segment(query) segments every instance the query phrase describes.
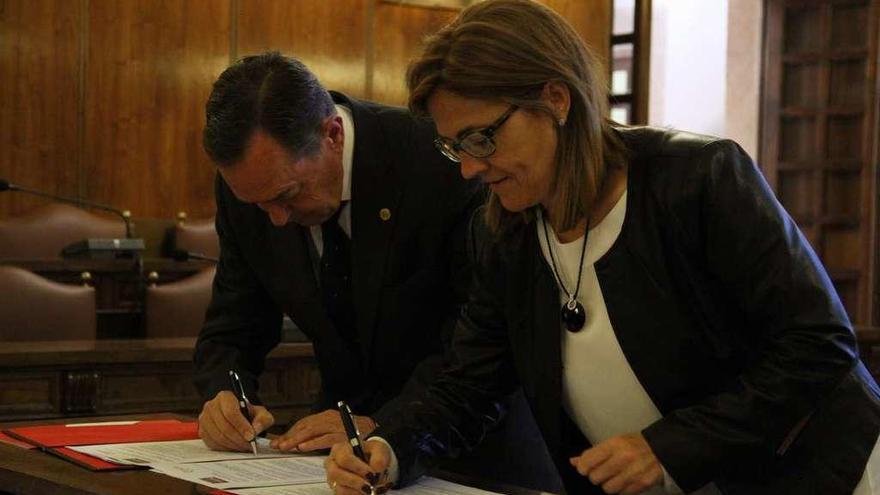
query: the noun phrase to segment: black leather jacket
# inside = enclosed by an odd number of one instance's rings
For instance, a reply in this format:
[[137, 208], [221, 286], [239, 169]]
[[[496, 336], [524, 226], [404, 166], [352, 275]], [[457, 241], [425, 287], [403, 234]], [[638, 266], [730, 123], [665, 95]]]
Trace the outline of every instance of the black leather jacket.
[[[728, 494], [851, 494], [880, 431], [880, 390], [858, 359], [852, 327], [822, 265], [788, 214], [782, 208], [747, 154], [733, 142], [667, 130], [637, 128], [620, 130], [630, 152], [626, 218], [619, 238], [595, 266], [614, 331], [627, 360], [663, 417], [641, 431], [665, 468], [685, 492], [712, 482]], [[534, 224], [527, 222], [500, 235], [489, 235], [479, 215], [472, 226], [471, 254], [475, 260], [475, 284], [456, 329], [452, 362], [426, 393], [375, 432], [389, 441], [399, 459], [403, 483], [419, 475], [431, 457], [454, 454], [477, 443], [491, 422], [492, 400], [521, 384], [549, 449], [561, 470], [568, 469], [562, 439], [559, 295], [551, 271], [542, 257]]]

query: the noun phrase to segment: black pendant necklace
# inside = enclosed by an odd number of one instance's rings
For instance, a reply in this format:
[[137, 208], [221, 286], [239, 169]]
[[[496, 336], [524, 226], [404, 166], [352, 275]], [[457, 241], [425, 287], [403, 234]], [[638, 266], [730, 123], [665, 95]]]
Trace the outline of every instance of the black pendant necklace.
[[586, 224], [580, 260], [576, 287], [574, 293], [570, 293], [565, 287], [557, 270], [552, 247], [549, 238], [546, 218], [542, 223], [553, 270], [556, 279], [559, 285], [568, 297], [568, 301], [561, 306], [561, 319], [567, 330], [571, 332], [579, 332], [584, 326], [586, 319], [586, 313], [584, 307], [577, 299], [579, 291], [583, 266], [585, 251], [589, 229], [589, 222]]

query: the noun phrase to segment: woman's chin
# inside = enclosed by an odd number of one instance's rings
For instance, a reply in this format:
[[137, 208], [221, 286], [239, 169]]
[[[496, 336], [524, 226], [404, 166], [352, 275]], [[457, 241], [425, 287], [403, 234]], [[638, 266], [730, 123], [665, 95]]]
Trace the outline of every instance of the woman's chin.
[[517, 212], [521, 212], [527, 209], [533, 205], [515, 198], [511, 198], [500, 195], [497, 196], [503, 208], [507, 211], [516, 213]]

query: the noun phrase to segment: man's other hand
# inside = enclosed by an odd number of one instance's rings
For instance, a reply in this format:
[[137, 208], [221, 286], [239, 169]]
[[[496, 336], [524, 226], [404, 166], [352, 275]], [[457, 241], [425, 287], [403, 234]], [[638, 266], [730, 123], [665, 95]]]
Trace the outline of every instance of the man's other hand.
[[[347, 443], [348, 439], [338, 410], [329, 409], [322, 412], [308, 416], [298, 421], [284, 434], [272, 440], [271, 447], [283, 451], [299, 451], [304, 452], [329, 448], [340, 442]], [[359, 431], [362, 437], [369, 435], [376, 427], [376, 423], [371, 418], [364, 416], [354, 416]]]

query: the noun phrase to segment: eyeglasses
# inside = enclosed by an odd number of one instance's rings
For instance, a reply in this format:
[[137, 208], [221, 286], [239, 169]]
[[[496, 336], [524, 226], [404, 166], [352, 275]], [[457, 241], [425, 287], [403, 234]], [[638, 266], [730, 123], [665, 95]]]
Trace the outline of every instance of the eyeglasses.
[[508, 119], [512, 113], [518, 109], [518, 105], [511, 105], [500, 117], [489, 126], [481, 129], [473, 129], [468, 131], [456, 141], [452, 139], [444, 137], [439, 137], [434, 140], [435, 147], [446, 157], [452, 161], [457, 163], [461, 161], [461, 153], [462, 151], [475, 158], [485, 158], [491, 156], [496, 150], [496, 145], [493, 138], [497, 131]]

